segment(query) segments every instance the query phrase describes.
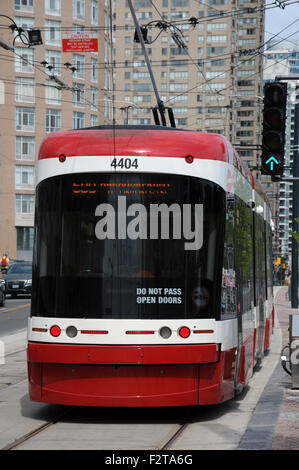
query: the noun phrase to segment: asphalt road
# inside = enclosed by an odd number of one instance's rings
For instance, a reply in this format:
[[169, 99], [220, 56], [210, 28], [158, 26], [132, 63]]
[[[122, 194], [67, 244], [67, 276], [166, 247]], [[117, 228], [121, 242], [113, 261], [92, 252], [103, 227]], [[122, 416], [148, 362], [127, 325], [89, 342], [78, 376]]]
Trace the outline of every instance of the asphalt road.
[[30, 314], [30, 306], [31, 300], [30, 296], [20, 296], [16, 298], [12, 298], [8, 295], [6, 299], [6, 303], [5, 307], [0, 307], [0, 336], [6, 336], [17, 332], [23, 330], [27, 328], [28, 318]]

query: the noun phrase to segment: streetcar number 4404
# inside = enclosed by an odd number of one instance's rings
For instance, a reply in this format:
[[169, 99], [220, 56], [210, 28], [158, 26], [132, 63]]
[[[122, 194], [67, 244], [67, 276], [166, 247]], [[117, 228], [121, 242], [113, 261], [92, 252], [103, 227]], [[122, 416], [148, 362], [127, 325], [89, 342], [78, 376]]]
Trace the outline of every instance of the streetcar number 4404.
[[137, 158], [133, 159], [127, 158], [119, 158], [121, 159], [114, 158], [111, 163], [111, 167], [115, 168], [116, 169], [120, 168], [123, 169], [123, 168], [128, 169], [134, 168], [137, 169], [138, 167], [138, 160]]

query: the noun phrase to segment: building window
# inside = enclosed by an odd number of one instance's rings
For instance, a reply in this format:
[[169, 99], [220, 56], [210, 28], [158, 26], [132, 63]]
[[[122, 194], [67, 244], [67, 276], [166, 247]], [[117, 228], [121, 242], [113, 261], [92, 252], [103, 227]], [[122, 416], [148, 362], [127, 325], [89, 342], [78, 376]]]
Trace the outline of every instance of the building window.
[[178, 71], [180, 72], [170, 72], [170, 78], [171, 80], [182, 79], [188, 79], [188, 72], [184, 72]]
[[189, 0], [171, 0], [171, 8], [182, 7], [184, 7], [189, 6]]
[[143, 102], [145, 103], [146, 101], [147, 103], [151, 102], [151, 95], [135, 95], [133, 98], [134, 103]]
[[227, 36], [225, 35], [211, 35], [207, 36], [207, 43], [216, 42], [226, 42], [227, 40]]
[[190, 17], [190, 15], [189, 11], [179, 11], [175, 12], [171, 12], [171, 20], [173, 20], [186, 19]]
[[220, 55], [225, 54], [226, 54], [227, 50], [226, 47], [207, 47], [207, 54], [208, 56], [214, 54]]
[[45, 94], [46, 100], [46, 104], [57, 105], [61, 105], [61, 89], [60, 89], [55, 86], [54, 85], [52, 81], [48, 80], [46, 82]]
[[91, 113], [90, 118], [90, 126], [93, 127], [98, 125], [98, 119], [97, 115], [92, 115]]
[[83, 34], [85, 30], [85, 26], [82, 25], [72, 24], [72, 34]]
[[85, 59], [84, 55], [74, 54], [73, 55], [73, 65], [76, 69], [77, 70], [73, 73], [73, 77], [77, 79], [84, 79], [85, 77], [85, 73], [84, 69]]
[[152, 19], [152, 12], [136, 12], [136, 16], [138, 20], [147, 20]]
[[186, 83], [170, 83], [169, 90], [172, 91], [184, 91], [188, 89], [188, 84]]
[[210, 83], [206, 84], [206, 90], [220, 90], [225, 89], [226, 84], [224, 83], [226, 82], [218, 82], [214, 83], [208, 82]]
[[186, 94], [184, 94], [179, 95], [170, 95], [169, 100], [170, 101], [174, 102], [172, 103], [178, 102], [182, 103], [180, 102], [186, 103], [188, 100], [188, 96]]
[[[207, 71], [206, 74], [206, 79], [213, 79], [222, 78], [222, 79], [226, 77], [226, 72], [224, 71], [218, 70], [214, 70], [216, 71]], [[198, 78], [200, 78], [201, 74], [198, 74]]]
[[16, 165], [15, 170], [15, 189], [34, 189], [34, 166], [22, 165]]
[[[133, 75], [133, 80], [150, 80], [150, 74], [147, 72], [134, 72]], [[125, 73], [129, 73], [131, 72], [127, 72]]]
[[209, 127], [210, 126], [212, 127], [219, 126], [223, 125], [223, 119], [221, 118], [206, 118], [205, 121], [205, 125]]
[[33, 73], [34, 71], [34, 49], [16, 47], [15, 50], [15, 72], [29, 73]]
[[61, 0], [45, 0], [45, 12], [46, 14], [56, 16], [60, 16], [61, 14]]
[[227, 23], [210, 23], [208, 24], [207, 25], [207, 31], [212, 31], [224, 29], [227, 29]]
[[175, 107], [173, 108], [173, 112], [176, 116], [176, 114], [187, 114], [188, 112], [188, 108], [186, 107]]
[[85, 0], [73, 0], [72, 3], [73, 18], [76, 19], [80, 20], [84, 20], [85, 18]]
[[188, 55], [188, 53], [189, 55], [188, 48], [183, 49], [178, 47], [171, 47], [170, 50], [170, 54], [173, 55]]
[[90, 92], [90, 101], [91, 111], [97, 111], [97, 101], [98, 89], [93, 87], [91, 87]]
[[[151, 8], [152, 6], [151, 1], [149, 0], [135, 0], [135, 8]], [[129, 2], [126, 2], [126, 8], [128, 3]]]
[[186, 126], [188, 122], [187, 118], [176, 118], [175, 121], [178, 127], [179, 126]]
[[58, 76], [61, 75], [61, 53], [60, 51], [50, 50], [46, 50], [46, 54], [45, 59], [48, 65], [47, 64], [46, 72], [50, 74], [48, 75], [52, 75], [54, 74]]
[[84, 113], [80, 112], [73, 112], [73, 128], [76, 129], [83, 128], [84, 126], [84, 120], [85, 122], [84, 116], [85, 118]]
[[60, 46], [61, 44], [61, 23], [60, 21], [46, 20], [45, 24], [46, 28], [45, 33], [45, 43], [49, 45]]
[[32, 227], [17, 227], [17, 250], [22, 251], [29, 251], [33, 249], [34, 232], [34, 228]]
[[91, 3], [91, 24], [96, 25], [98, 24], [98, 5], [96, 0], [92, 0]]
[[46, 112], [46, 132], [53, 132], [61, 130], [61, 110], [53, 109], [47, 109]]
[[133, 125], [150, 125], [151, 123], [151, 119], [149, 118], [136, 118], [138, 119], [133, 119]]
[[35, 82], [33, 78], [17, 77], [15, 79], [15, 101], [20, 102], [25, 102], [34, 103], [35, 99], [35, 88], [34, 84]]
[[35, 139], [34, 137], [24, 136], [16, 136], [16, 160], [19, 160], [34, 161], [35, 157]]
[[15, 0], [14, 2], [15, 10], [19, 11], [32, 12], [34, 11], [34, 0]]
[[227, 0], [208, 0], [208, 4], [209, 6], [218, 5], [227, 5], [228, 1], [227, 3]]
[[238, 45], [243, 46], [253, 46], [257, 45], [257, 40], [255, 39], [239, 39], [238, 41]]
[[16, 194], [15, 205], [15, 210], [17, 214], [33, 214], [34, 212], [34, 195], [28, 194]]
[[90, 80], [95, 83], [98, 81], [98, 74], [97, 63], [97, 59], [91, 58], [91, 73]]
[[22, 107], [16, 107], [16, 124], [15, 126], [16, 130], [26, 131], [33, 132], [35, 129], [35, 110], [34, 108]]
[[81, 106], [81, 107], [85, 105], [85, 88], [83, 84], [79, 84], [75, 83], [73, 85], [73, 105], [76, 106]]
[[134, 91], [141, 92], [151, 91], [152, 89], [152, 84], [150, 83], [134, 83], [133, 87]]

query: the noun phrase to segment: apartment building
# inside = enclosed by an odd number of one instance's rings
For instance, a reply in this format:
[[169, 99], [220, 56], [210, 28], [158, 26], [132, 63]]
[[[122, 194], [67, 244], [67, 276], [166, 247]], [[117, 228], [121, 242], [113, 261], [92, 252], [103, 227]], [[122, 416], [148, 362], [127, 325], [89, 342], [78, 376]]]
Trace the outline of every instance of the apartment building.
[[[262, 99], [262, 56], [259, 49], [264, 40], [264, 2], [239, 0], [209, 0], [202, 2], [195, 0], [132, 0], [140, 26], [147, 26], [147, 49], [160, 97], [166, 106], [172, 106], [177, 127], [224, 134], [235, 146], [241, 155], [252, 168], [256, 167], [259, 156], [256, 145], [260, 144]], [[113, 41], [114, 73], [116, 79], [115, 95], [119, 105], [115, 110], [116, 122], [143, 125], [153, 124], [152, 109], [157, 103], [142, 51], [139, 43], [134, 42], [134, 25], [128, 1], [116, 2], [114, 4], [114, 21], [116, 25]], [[178, 35], [186, 47], [180, 47], [174, 33]]]
[[[111, 123], [111, 62], [110, 9], [108, 0], [2, 0], [0, 9], [1, 39], [12, 46], [15, 50], [10, 50], [0, 47], [0, 215], [1, 219], [0, 238], [0, 250], [9, 254], [10, 258], [31, 260], [32, 254], [34, 215], [34, 196], [38, 150], [42, 140], [49, 132]], [[98, 48], [91, 51], [67, 48], [68, 52], [64, 52], [63, 39], [75, 38], [76, 42], [80, 38], [93, 38], [98, 40]], [[40, 29], [43, 45], [28, 47], [28, 31], [32, 29]], [[24, 30], [20, 35], [13, 25]]]

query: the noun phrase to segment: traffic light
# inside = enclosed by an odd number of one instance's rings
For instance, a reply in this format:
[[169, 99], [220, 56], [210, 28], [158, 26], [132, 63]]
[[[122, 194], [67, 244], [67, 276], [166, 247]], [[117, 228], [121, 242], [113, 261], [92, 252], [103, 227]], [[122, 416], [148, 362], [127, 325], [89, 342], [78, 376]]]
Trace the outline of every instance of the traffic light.
[[264, 99], [263, 120], [262, 143], [262, 152], [261, 173], [273, 176], [280, 176], [283, 174], [284, 164], [285, 131], [286, 117], [287, 93], [287, 83], [273, 82], [267, 82], [264, 87]]

